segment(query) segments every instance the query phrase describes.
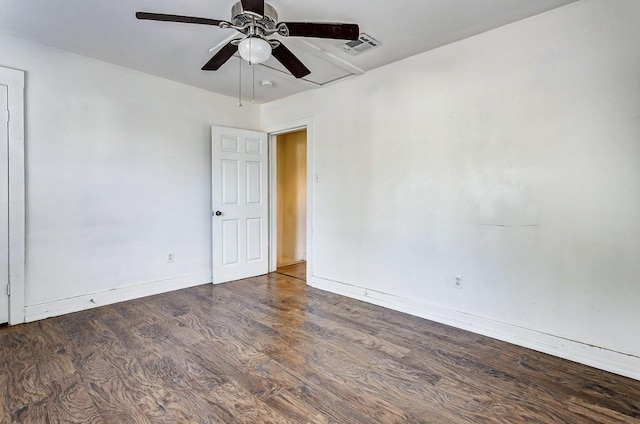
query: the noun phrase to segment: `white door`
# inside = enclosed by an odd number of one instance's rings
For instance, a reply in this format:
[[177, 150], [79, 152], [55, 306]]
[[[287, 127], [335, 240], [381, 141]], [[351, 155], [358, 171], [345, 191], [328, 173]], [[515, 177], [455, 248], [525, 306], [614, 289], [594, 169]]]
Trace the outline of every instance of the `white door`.
[[0, 174], [2, 177], [0, 179], [0, 324], [8, 322], [9, 300], [7, 290], [9, 281], [8, 220], [8, 93], [7, 86], [0, 84]]
[[264, 274], [268, 273], [268, 153], [267, 134], [263, 133], [231, 128], [212, 126], [212, 198], [213, 282], [216, 284]]

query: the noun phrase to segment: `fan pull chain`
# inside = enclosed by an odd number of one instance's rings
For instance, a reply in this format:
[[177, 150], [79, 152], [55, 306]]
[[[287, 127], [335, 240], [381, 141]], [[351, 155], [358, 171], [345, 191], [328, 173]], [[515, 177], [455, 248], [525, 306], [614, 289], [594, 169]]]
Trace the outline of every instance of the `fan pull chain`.
[[242, 59], [243, 58], [239, 57], [239, 76], [238, 95], [238, 107], [242, 107]]
[[252, 70], [252, 98], [251, 103], [254, 104], [255, 104], [255, 65], [252, 64], [251, 66]]

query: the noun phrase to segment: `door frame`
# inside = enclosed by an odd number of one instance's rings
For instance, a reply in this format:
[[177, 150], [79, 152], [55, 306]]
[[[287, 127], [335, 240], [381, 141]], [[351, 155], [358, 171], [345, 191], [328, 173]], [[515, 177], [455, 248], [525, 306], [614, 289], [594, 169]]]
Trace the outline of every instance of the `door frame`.
[[8, 86], [8, 105], [10, 113], [8, 129], [8, 165], [9, 170], [8, 181], [9, 197], [8, 201], [9, 233], [9, 272], [8, 281], [10, 286], [9, 307], [9, 324], [13, 325], [25, 322], [25, 170], [24, 137], [24, 71], [2, 67], [0, 67], [0, 84]]
[[302, 130], [306, 130], [307, 144], [307, 173], [306, 202], [307, 206], [306, 217], [306, 277], [307, 285], [310, 281], [313, 274], [313, 252], [312, 248], [313, 244], [313, 185], [314, 181], [313, 152], [313, 118], [306, 118], [298, 120], [284, 123], [267, 128], [269, 148], [269, 207], [270, 211], [269, 234], [269, 272], [275, 272], [277, 268], [277, 203], [278, 205], [276, 180], [277, 172], [277, 154], [276, 139], [278, 135], [289, 133]]

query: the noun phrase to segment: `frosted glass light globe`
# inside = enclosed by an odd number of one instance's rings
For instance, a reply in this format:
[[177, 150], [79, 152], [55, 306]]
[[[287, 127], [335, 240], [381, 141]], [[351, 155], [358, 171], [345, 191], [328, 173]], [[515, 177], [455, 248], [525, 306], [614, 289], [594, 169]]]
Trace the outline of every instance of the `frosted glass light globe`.
[[259, 64], [264, 62], [270, 58], [272, 49], [270, 44], [265, 40], [259, 37], [249, 37], [244, 39], [239, 43], [238, 48], [241, 57], [245, 60], [253, 64]]

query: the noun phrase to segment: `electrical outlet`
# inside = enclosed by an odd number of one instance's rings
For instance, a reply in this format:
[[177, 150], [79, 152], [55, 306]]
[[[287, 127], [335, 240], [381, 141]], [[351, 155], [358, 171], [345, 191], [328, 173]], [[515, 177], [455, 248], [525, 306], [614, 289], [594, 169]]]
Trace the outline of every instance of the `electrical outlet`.
[[168, 256], [168, 263], [173, 263], [174, 261], [174, 253], [169, 253]]
[[463, 276], [461, 275], [454, 275], [454, 284], [455, 288], [462, 289], [463, 287]]

